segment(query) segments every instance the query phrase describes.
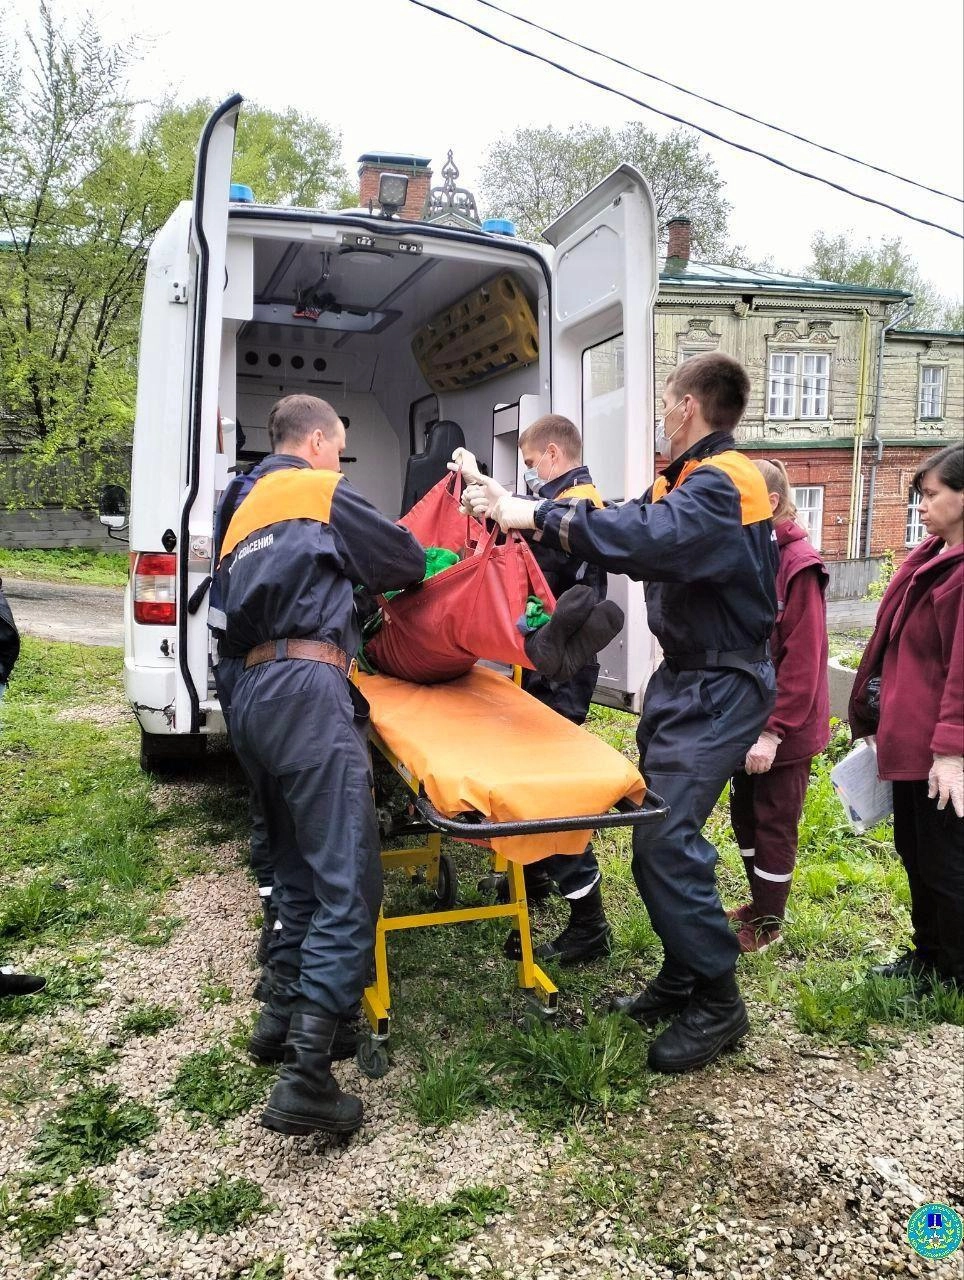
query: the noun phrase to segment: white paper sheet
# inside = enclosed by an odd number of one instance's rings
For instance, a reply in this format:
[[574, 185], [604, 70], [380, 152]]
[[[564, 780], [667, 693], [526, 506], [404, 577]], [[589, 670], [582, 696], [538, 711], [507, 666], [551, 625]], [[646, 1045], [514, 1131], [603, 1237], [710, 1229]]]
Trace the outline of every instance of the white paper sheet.
[[846, 757], [833, 767], [830, 776], [835, 791], [843, 805], [854, 831], [859, 834], [874, 826], [893, 812], [892, 784], [878, 777], [876, 747], [863, 738]]

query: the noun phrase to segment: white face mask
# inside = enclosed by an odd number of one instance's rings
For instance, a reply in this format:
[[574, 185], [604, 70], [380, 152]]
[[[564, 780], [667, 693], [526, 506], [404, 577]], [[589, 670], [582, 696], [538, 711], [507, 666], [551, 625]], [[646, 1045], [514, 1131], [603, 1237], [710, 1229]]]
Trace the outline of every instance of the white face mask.
[[553, 467], [550, 470], [550, 475], [545, 479], [541, 478], [538, 471], [538, 467], [548, 450], [544, 450], [535, 466], [525, 468], [523, 475], [524, 483], [533, 495], [538, 495], [544, 485], [551, 480]]
[[657, 419], [655, 433], [655, 449], [658, 456], [667, 459], [671, 459], [671, 442], [683, 427], [684, 421], [670, 436], [665, 433], [665, 418], [684, 402], [680, 400], [665, 415]]

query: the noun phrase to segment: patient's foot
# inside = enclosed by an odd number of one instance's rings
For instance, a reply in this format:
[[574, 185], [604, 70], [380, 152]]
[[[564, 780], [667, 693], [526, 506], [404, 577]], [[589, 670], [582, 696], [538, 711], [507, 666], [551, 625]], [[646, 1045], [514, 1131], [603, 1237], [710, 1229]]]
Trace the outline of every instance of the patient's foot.
[[549, 679], [564, 682], [569, 681], [618, 635], [624, 624], [624, 613], [613, 601], [596, 602], [593, 589], [578, 584], [562, 594], [548, 623], [525, 639], [525, 650], [535, 669]]

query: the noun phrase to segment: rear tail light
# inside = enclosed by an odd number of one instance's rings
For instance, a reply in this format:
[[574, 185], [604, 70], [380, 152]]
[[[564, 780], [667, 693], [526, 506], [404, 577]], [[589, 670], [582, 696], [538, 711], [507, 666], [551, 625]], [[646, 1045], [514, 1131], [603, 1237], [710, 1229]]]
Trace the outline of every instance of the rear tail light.
[[152, 553], [138, 553], [134, 564], [133, 585], [133, 616], [136, 623], [159, 625], [174, 625], [176, 621], [176, 558], [174, 554]]

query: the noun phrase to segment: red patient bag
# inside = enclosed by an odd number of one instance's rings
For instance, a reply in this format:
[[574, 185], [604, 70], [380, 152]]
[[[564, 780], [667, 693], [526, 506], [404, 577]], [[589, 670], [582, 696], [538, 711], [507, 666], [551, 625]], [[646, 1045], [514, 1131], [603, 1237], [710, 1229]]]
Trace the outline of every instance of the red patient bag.
[[[528, 596], [537, 595], [550, 613], [556, 602], [532, 553], [520, 534], [511, 533], [504, 544], [497, 545], [498, 529], [482, 533], [472, 551], [456, 565], [387, 601], [382, 599], [383, 626], [366, 645], [366, 654], [380, 672], [417, 683], [428, 684], [453, 679], [468, 672], [479, 658], [531, 668], [518, 622], [524, 617]], [[460, 537], [465, 540], [464, 515]]]
[[408, 529], [423, 547], [440, 547], [461, 555], [467, 546], [475, 544], [484, 531], [482, 523], [475, 518], [462, 513], [459, 508], [463, 486], [463, 477], [460, 471], [445, 477], [422, 497], [397, 523]]

